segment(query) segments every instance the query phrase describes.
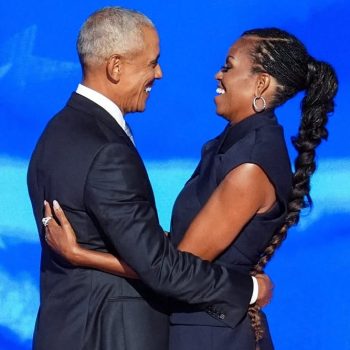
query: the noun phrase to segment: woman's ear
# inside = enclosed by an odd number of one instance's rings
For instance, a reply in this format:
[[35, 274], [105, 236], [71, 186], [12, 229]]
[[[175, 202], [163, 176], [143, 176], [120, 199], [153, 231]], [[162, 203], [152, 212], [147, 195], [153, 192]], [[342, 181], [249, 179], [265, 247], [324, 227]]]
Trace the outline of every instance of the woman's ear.
[[268, 89], [270, 86], [271, 78], [269, 74], [267, 73], [259, 73], [256, 81], [255, 92], [255, 96], [258, 97], [262, 96]]
[[109, 80], [113, 83], [118, 83], [120, 79], [121, 69], [121, 58], [119, 55], [115, 54], [115, 55], [110, 56], [107, 61], [106, 69], [106, 73]]

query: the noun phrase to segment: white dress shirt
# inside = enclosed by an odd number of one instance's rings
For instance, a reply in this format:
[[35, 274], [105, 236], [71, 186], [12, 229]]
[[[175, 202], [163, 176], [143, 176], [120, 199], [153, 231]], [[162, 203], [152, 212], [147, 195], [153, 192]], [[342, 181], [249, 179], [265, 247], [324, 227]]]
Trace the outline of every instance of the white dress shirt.
[[112, 101], [108, 98], [102, 94], [92, 89], [81, 84], [79, 84], [75, 92], [87, 98], [97, 104], [109, 113], [116, 121], [119, 125], [124, 131], [134, 144], [134, 140], [130, 129], [125, 121], [124, 117], [119, 107]]
[[[76, 93], [77, 93], [89, 99], [97, 104], [108, 112], [116, 121], [124, 131], [134, 144], [134, 140], [131, 132], [128, 126], [125, 121], [124, 117], [121, 111], [117, 105], [112, 101], [105, 96], [98, 92], [79, 83]], [[253, 292], [250, 304], [252, 304], [256, 302], [258, 295], [258, 284], [256, 278], [252, 276], [253, 282]]]

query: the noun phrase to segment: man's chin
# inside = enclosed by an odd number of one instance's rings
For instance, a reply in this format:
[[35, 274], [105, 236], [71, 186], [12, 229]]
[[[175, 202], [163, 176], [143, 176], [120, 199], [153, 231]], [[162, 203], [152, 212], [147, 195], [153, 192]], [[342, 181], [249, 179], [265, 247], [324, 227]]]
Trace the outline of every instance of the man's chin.
[[146, 109], [147, 99], [142, 103], [140, 103], [137, 107], [137, 112], [144, 112]]
[[146, 108], [146, 104], [138, 106], [137, 106], [133, 108], [129, 108], [131, 109], [126, 112], [127, 113], [140, 113], [144, 112]]
[[146, 109], [146, 105], [145, 105], [141, 107], [138, 107], [136, 111], [134, 111], [140, 113], [145, 111]]

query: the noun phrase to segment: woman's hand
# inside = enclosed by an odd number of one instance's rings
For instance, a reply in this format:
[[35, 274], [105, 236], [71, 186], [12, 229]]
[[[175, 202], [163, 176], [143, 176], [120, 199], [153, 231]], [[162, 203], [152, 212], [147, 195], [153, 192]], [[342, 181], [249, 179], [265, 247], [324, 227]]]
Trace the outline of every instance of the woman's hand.
[[54, 214], [58, 221], [58, 222], [53, 218], [51, 208], [49, 203], [45, 201], [44, 203], [45, 209], [45, 217], [43, 222], [45, 225], [45, 239], [48, 245], [57, 253], [63, 257], [74, 266], [92, 268], [120, 276], [129, 278], [138, 279], [138, 274], [124, 262], [120, 260], [116, 256], [109, 253], [101, 252], [87, 249], [80, 246], [77, 242], [75, 233], [58, 202], [54, 200], [53, 205]]
[[56, 201], [53, 202], [53, 206], [54, 214], [58, 221], [58, 224], [53, 216], [51, 208], [49, 203], [46, 201], [44, 202], [45, 210], [45, 217], [52, 217], [45, 228], [45, 239], [48, 245], [57, 253], [63, 257], [68, 261], [74, 265], [76, 264], [75, 258], [80, 248], [77, 242], [75, 233], [58, 202]]

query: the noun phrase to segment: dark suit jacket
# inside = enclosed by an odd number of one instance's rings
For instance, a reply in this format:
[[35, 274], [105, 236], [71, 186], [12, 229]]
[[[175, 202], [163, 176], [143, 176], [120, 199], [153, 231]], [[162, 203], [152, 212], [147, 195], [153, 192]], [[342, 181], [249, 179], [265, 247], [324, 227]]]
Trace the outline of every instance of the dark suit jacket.
[[[104, 109], [82, 96], [74, 93], [65, 108], [51, 120], [40, 138], [32, 156], [28, 172], [28, 186], [42, 245], [41, 274], [41, 297], [34, 338], [34, 348], [38, 350], [76, 350], [81, 349], [126, 350], [165, 350], [168, 346], [168, 316], [165, 298], [158, 295], [175, 298], [198, 305], [199, 309], [210, 307], [210, 314], [233, 327], [241, 320], [246, 312], [252, 292], [252, 282], [250, 277], [204, 262], [190, 254], [178, 252], [164, 235], [158, 221], [152, 189], [143, 163], [135, 147], [121, 128]], [[77, 234], [79, 243], [91, 249], [116, 253], [139, 274], [141, 281], [135, 281], [90, 269], [73, 267], [52, 252], [43, 239], [44, 232], [41, 222], [44, 198], [50, 201], [56, 199], [60, 202]]]

